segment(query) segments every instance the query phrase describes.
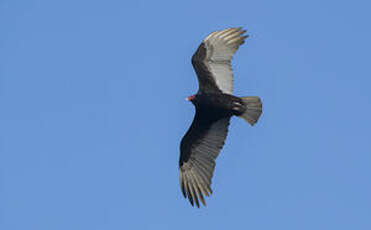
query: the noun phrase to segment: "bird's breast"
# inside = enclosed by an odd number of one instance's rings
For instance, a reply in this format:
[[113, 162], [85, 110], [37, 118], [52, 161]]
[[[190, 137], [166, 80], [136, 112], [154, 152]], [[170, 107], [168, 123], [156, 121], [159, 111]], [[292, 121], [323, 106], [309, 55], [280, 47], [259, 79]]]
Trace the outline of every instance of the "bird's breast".
[[197, 96], [197, 101], [196, 106], [201, 109], [210, 110], [210, 112], [217, 112], [224, 113], [227, 115], [236, 115], [235, 112], [238, 104], [243, 105], [243, 103], [240, 98], [227, 94], [204, 94], [198, 97]]

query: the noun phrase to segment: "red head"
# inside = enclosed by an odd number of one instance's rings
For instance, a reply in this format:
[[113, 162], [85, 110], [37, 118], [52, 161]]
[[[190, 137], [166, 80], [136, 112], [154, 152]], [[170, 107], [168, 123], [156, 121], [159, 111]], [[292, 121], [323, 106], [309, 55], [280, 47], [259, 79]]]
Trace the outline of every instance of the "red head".
[[196, 95], [193, 95], [188, 97], [185, 99], [188, 101], [193, 101], [195, 99]]

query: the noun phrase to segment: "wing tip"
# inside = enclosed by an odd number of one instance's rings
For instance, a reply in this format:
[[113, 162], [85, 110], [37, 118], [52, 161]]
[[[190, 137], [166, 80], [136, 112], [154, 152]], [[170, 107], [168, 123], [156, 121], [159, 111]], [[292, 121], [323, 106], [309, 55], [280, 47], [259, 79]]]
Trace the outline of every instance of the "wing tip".
[[180, 169], [179, 171], [180, 175], [180, 182], [182, 193], [184, 197], [184, 198], [188, 199], [189, 203], [194, 207], [200, 208], [201, 204], [206, 207], [206, 203], [205, 200], [204, 195], [208, 197], [212, 194], [212, 192], [209, 184], [202, 184], [205, 182], [201, 182], [201, 180], [198, 175], [197, 172], [193, 172], [192, 170], [188, 171], [185, 172]]
[[238, 33], [243, 34], [247, 32], [247, 29], [245, 29], [241, 26], [239, 27], [230, 27], [225, 29], [219, 30], [214, 31], [209, 34], [203, 41], [204, 42], [208, 41], [211, 38], [216, 36], [217, 37], [225, 37], [229, 35]]

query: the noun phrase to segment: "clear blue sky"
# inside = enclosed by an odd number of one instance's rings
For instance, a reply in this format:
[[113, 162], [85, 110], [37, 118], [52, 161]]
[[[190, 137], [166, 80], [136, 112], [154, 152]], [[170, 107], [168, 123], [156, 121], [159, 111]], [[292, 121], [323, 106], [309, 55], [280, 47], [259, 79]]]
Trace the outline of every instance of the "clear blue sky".
[[[11, 1], [1, 0], [0, 8], [0, 230], [129, 229], [252, 229], [256, 230], [371, 229], [371, 72], [370, 65], [371, 43], [369, 1], [244, 1], [76, 1]], [[241, 119], [233, 118], [225, 147], [218, 159], [213, 184], [214, 195], [208, 199], [206, 208], [192, 208], [182, 196], [178, 179], [179, 142], [193, 119], [194, 107], [183, 99], [196, 92], [199, 86], [189, 60], [202, 39], [211, 32], [232, 26], [242, 26], [248, 29], [249, 39], [237, 52], [233, 64], [235, 72], [235, 93], [240, 96], [257, 95], [263, 99], [264, 111], [258, 125], [251, 127]]]

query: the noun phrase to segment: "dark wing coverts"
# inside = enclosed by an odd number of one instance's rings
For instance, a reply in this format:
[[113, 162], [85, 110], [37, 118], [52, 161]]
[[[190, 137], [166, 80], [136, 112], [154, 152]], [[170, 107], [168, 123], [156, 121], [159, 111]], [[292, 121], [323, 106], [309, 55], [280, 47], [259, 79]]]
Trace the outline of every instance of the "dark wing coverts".
[[230, 28], [220, 31], [216, 31], [207, 36], [196, 51], [192, 58], [192, 63], [197, 75], [199, 83], [199, 91], [206, 92], [221, 92], [229, 94], [232, 94], [233, 88], [233, 76], [231, 64], [232, 57], [240, 45], [244, 43], [244, 41], [248, 36], [246, 35], [242, 36], [246, 31], [239, 28]]
[[181, 145], [181, 153], [179, 165], [180, 181], [181, 188], [184, 196], [187, 197], [192, 205], [195, 203], [199, 208], [199, 199], [206, 206], [204, 196], [209, 196], [212, 192], [210, 187], [215, 165], [215, 160], [224, 144], [228, 131], [230, 117], [219, 118], [210, 118], [208, 113], [200, 110], [196, 110], [196, 114], [193, 123], [182, 140]]

